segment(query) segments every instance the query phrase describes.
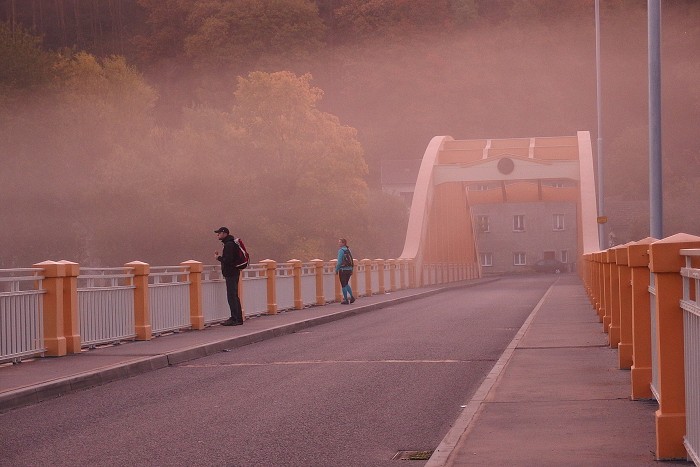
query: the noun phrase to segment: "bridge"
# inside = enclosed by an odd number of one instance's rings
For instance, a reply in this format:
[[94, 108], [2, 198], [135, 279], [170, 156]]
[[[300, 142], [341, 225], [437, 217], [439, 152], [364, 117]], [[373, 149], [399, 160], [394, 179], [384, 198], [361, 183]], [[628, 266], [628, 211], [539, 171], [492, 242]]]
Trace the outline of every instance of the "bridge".
[[[360, 297], [370, 299], [391, 293], [400, 294], [486, 280], [493, 265], [487, 249], [520, 242], [512, 251], [513, 265], [520, 272], [547, 250], [533, 250], [523, 214], [514, 214], [503, 206], [528, 206], [527, 216], [554, 215], [554, 227], [546, 236], [549, 242], [575, 229], [575, 250], [569, 269], [575, 270], [612, 348], [619, 352], [619, 368], [631, 370], [630, 394], [633, 400], [655, 400], [659, 407], [649, 424], [654, 426], [656, 459], [691, 459], [698, 465], [700, 443], [700, 359], [698, 297], [700, 238], [680, 233], [664, 239], [646, 239], [600, 251], [597, 230], [592, 156], [589, 133], [579, 131], [575, 136], [494, 140], [456, 140], [446, 136], [433, 138], [425, 152], [415, 186], [404, 248], [399, 259], [357, 259], [352, 285]], [[187, 330], [205, 333], [228, 316], [224, 284], [217, 267], [190, 260], [174, 266], [153, 266], [137, 261], [115, 268], [87, 268], [64, 260], [38, 263], [29, 268], [0, 271], [0, 361], [11, 362], [47, 357], [67, 358], [102, 346], [129, 341], [159, 341], [163, 335]], [[333, 272], [334, 262], [317, 259], [309, 262], [264, 260], [243, 272], [240, 291], [246, 318], [292, 310], [300, 312], [340, 301], [340, 288]], [[513, 236], [494, 243], [483, 226], [484, 217], [495, 223], [505, 216], [513, 216]], [[562, 206], [573, 206], [573, 227], [564, 228]], [[554, 213], [541, 209], [554, 205], [559, 210]]]

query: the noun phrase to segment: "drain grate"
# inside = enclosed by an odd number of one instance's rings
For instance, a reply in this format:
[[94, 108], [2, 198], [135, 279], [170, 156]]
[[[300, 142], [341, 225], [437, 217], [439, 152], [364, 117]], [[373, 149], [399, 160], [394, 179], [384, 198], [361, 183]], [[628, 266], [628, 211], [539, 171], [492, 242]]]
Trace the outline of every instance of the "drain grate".
[[432, 451], [416, 451], [400, 450], [393, 456], [391, 460], [428, 460], [434, 452]]

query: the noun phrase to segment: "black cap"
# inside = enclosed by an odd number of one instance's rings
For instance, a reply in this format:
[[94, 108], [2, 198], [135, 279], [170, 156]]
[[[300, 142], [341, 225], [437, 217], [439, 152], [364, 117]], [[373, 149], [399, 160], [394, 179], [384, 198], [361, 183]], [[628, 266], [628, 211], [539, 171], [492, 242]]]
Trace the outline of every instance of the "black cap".
[[226, 227], [220, 227], [220, 228], [214, 231], [214, 233], [223, 233], [221, 232], [228, 234], [230, 233], [229, 229]]

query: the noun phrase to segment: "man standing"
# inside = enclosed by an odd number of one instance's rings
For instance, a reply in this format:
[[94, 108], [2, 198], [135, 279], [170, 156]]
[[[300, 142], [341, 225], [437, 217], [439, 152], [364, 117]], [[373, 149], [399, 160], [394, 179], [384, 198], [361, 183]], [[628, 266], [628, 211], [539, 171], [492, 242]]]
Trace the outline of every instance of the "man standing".
[[238, 260], [242, 255], [241, 251], [227, 227], [221, 227], [213, 232], [217, 233], [217, 237], [223, 244], [223, 250], [221, 256], [217, 250], [214, 254], [216, 258], [221, 264], [222, 274], [226, 281], [227, 299], [230, 309], [231, 317], [220, 324], [225, 326], [234, 326], [243, 324], [243, 318], [241, 305], [238, 293], [238, 287], [240, 275], [240, 270], [235, 266], [240, 263]]

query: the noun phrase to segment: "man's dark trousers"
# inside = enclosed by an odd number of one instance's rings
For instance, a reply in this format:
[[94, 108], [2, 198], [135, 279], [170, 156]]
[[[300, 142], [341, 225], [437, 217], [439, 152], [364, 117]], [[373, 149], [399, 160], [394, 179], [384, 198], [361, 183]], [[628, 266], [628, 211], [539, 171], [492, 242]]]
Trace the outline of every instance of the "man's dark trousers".
[[227, 293], [227, 299], [231, 313], [231, 320], [236, 323], [242, 323], [243, 321], [242, 310], [240, 300], [238, 294], [238, 287], [240, 275], [240, 270], [235, 269], [232, 276], [225, 277]]

